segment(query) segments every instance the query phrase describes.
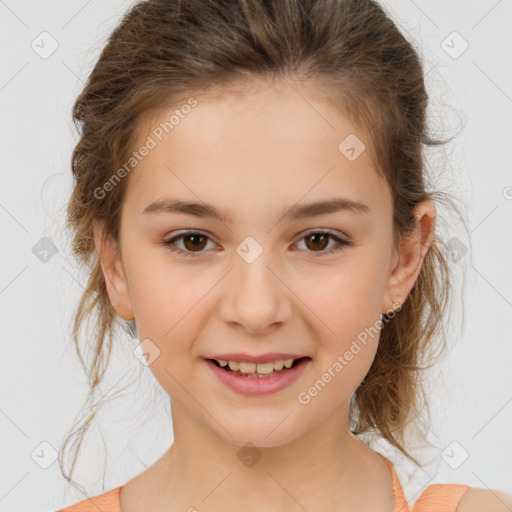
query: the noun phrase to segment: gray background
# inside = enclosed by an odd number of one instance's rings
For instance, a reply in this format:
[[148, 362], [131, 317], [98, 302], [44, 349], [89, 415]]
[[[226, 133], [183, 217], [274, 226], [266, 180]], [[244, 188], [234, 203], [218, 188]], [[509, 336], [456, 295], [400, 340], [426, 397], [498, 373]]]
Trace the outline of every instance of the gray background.
[[[79, 413], [88, 386], [71, 347], [71, 315], [86, 280], [72, 259], [63, 227], [64, 211], [71, 184], [70, 156], [77, 138], [71, 122], [71, 106], [112, 28], [132, 2], [107, 0], [26, 2], [18, 0], [0, 0], [0, 130], [1, 152], [0, 223], [1, 229], [0, 302], [3, 336], [0, 364], [0, 511], [50, 511], [87, 497], [68, 487], [53, 456]], [[410, 502], [429, 484], [451, 482], [512, 492], [512, 335], [512, 244], [510, 234], [512, 215], [511, 118], [512, 110], [511, 50], [512, 2], [505, 0], [454, 1], [438, 2], [402, 0], [384, 2], [403, 31], [416, 42], [425, 62], [431, 101], [431, 123], [447, 134], [460, 133], [443, 151], [431, 154], [431, 166], [442, 175], [438, 184], [455, 195], [466, 208], [470, 240], [455, 221], [447, 219], [440, 234], [452, 241], [461, 281], [465, 283], [464, 318], [461, 310], [452, 312], [450, 338], [456, 347], [432, 375], [431, 392], [433, 420], [429, 425], [430, 446], [412, 453], [430, 464], [410, 477], [413, 467], [382, 444], [375, 447], [392, 459]], [[102, 391], [106, 400], [113, 397], [86, 436], [77, 477], [93, 496], [123, 483], [157, 459], [173, 440], [166, 397], [145, 367], [139, 384], [140, 362], [132, 355], [134, 344], [127, 336], [115, 355], [114, 363]], [[58, 251], [44, 256], [46, 236]], [[40, 53], [51, 50], [52, 39], [59, 45], [52, 54], [43, 58]], [[103, 456], [108, 454], [103, 478]]]

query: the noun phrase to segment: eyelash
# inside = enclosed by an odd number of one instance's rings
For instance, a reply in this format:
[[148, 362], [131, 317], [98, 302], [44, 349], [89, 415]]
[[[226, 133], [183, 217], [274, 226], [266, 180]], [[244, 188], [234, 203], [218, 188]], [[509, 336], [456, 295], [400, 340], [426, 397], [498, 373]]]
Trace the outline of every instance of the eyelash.
[[[201, 255], [205, 250], [195, 252], [191, 251], [184, 251], [184, 250], [171, 247], [174, 243], [174, 242], [187, 236], [196, 235], [201, 235], [210, 240], [210, 238], [205, 233], [198, 231], [187, 231], [162, 242], [162, 245], [166, 246], [171, 251], [185, 256], [196, 257]], [[305, 234], [300, 240], [300, 241], [309, 236], [316, 234], [328, 235], [332, 239], [340, 244], [328, 250], [318, 251], [319, 257], [332, 254], [344, 250], [346, 246], [350, 246], [354, 243], [342, 239], [333, 233], [328, 231], [323, 231], [311, 231]], [[307, 251], [310, 252], [315, 253], [315, 251]]]

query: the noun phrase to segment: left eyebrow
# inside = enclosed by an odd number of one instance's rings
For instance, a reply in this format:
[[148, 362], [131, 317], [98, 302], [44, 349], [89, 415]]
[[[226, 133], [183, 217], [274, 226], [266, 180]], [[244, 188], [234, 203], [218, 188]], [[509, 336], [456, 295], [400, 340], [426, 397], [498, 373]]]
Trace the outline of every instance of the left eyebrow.
[[[355, 213], [369, 213], [370, 209], [368, 205], [362, 202], [346, 198], [334, 198], [300, 205], [295, 205], [281, 212], [281, 218], [293, 220], [335, 213], [342, 211], [347, 211]], [[210, 204], [185, 201], [173, 199], [161, 199], [150, 204], [143, 210], [143, 214], [164, 213], [174, 213], [190, 215], [202, 218], [213, 218], [227, 223], [231, 223], [232, 215], [228, 210], [221, 210]]]

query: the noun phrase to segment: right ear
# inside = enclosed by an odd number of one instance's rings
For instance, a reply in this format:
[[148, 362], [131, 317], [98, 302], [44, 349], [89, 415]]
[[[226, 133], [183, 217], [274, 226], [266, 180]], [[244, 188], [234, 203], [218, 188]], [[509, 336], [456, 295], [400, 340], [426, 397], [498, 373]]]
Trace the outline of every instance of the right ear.
[[97, 219], [93, 219], [93, 232], [96, 252], [102, 269], [108, 294], [111, 302], [118, 315], [125, 320], [130, 320], [134, 318], [133, 310], [127, 280], [124, 271], [118, 247], [116, 242], [106, 235], [105, 229], [103, 221]]

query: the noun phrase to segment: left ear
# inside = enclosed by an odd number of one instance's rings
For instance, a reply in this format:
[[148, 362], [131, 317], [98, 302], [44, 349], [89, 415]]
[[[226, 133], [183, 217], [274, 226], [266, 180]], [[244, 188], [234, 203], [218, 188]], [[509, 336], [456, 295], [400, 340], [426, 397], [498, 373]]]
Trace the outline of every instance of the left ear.
[[402, 306], [414, 285], [421, 270], [424, 258], [430, 247], [433, 239], [436, 221], [436, 209], [432, 200], [428, 199], [417, 204], [414, 210], [417, 221], [414, 230], [401, 238], [399, 248], [395, 249], [395, 254], [388, 278], [382, 306], [382, 313], [390, 313]]

